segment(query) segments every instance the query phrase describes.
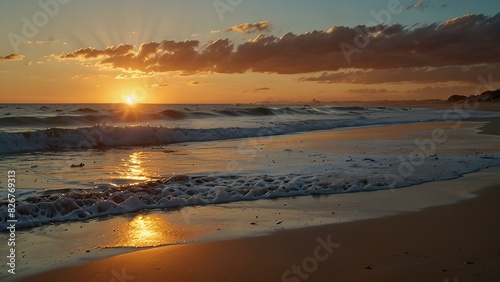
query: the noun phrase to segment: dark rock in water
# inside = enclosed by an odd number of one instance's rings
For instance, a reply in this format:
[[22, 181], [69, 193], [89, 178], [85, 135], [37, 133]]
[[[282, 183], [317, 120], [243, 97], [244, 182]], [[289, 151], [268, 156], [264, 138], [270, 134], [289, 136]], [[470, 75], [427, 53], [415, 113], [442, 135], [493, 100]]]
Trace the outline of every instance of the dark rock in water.
[[75, 164], [77, 165], [73, 164], [69, 167], [73, 168], [78, 167], [82, 167], [86, 164], [81, 163], [79, 164]]

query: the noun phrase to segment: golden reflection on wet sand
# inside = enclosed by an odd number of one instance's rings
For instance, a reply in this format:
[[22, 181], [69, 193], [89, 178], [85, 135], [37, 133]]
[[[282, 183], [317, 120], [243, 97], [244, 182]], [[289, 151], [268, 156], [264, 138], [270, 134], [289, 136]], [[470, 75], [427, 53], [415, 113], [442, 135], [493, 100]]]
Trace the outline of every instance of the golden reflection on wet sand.
[[184, 227], [174, 224], [163, 217], [154, 214], [150, 215], [137, 215], [130, 221], [127, 224], [115, 229], [115, 241], [108, 247], [150, 247], [162, 245], [175, 244], [183, 241], [190, 237], [190, 232]]

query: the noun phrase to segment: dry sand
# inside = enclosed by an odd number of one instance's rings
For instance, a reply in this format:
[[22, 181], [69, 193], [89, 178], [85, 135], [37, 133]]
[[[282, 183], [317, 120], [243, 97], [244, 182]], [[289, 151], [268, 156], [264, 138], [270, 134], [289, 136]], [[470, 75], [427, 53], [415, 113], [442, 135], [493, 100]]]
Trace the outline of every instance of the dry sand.
[[[417, 212], [410, 212], [388, 217], [277, 232], [266, 236], [204, 243], [171, 246], [135, 252], [43, 273], [19, 281], [307, 281], [500, 281], [500, 227], [498, 223], [500, 187], [490, 187], [479, 192], [477, 197], [456, 204], [430, 208]], [[494, 119], [493, 126], [485, 126], [483, 134], [499, 134], [499, 119]], [[324, 248], [325, 242], [336, 243]], [[301, 266], [300, 274], [294, 266]]]

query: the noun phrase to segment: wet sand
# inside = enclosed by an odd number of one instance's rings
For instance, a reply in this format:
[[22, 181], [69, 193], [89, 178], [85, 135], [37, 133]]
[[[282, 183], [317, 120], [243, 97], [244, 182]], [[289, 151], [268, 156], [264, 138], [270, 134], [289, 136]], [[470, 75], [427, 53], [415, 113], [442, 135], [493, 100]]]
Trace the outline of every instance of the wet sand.
[[[162, 247], [120, 255], [39, 274], [19, 281], [109, 281], [211, 281], [444, 281], [498, 281], [500, 277], [500, 239], [500, 228], [498, 224], [500, 185], [480, 190], [477, 197], [449, 205], [427, 208], [422, 211], [408, 212], [392, 216], [275, 232], [266, 236]], [[499, 134], [499, 119], [492, 119], [494, 125], [487, 125], [482, 129], [484, 134]], [[449, 180], [438, 183], [443, 186], [452, 185]]]
[[500, 281], [500, 247], [500, 227], [498, 223], [500, 186], [483, 189], [476, 198], [452, 205], [429, 208], [419, 212], [412, 212], [383, 218], [276, 232], [270, 235], [259, 237], [165, 247], [130, 253], [46, 273], [20, 281], [108, 281], [121, 276], [127, 281], [214, 281], [300, 281], [304, 280], [311, 281], [447, 281], [492, 281]]

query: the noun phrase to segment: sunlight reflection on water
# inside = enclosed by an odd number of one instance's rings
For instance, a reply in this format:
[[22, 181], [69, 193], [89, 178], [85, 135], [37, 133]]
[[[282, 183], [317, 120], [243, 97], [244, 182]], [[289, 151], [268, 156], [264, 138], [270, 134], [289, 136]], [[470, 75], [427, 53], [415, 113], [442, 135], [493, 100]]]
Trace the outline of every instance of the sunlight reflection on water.
[[110, 247], [148, 247], [178, 243], [181, 240], [183, 240], [184, 232], [177, 227], [177, 228], [163, 217], [156, 215], [137, 215], [129, 222], [116, 230], [116, 242]]

